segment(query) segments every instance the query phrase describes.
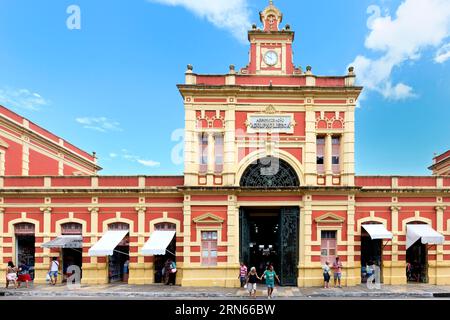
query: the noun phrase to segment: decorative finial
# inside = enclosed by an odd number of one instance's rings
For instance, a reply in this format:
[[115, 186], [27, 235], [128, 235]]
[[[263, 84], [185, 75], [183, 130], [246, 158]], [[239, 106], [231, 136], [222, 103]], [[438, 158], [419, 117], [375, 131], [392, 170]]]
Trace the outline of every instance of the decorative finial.
[[190, 64], [188, 64], [187, 67], [188, 70], [192, 71], [193, 70], [193, 66]]
[[273, 5], [273, 0], [269, 0], [269, 5]]

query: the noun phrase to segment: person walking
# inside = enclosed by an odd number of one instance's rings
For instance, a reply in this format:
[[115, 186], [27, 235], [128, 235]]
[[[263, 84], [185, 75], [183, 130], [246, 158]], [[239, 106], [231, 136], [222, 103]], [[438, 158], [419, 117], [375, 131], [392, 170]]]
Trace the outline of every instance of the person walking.
[[323, 270], [324, 284], [324, 288], [329, 288], [330, 274], [330, 268], [329, 263], [330, 262], [326, 261], [322, 268]]
[[274, 270], [273, 266], [274, 265], [270, 264], [265, 272], [264, 271], [263, 278], [264, 276], [266, 282], [268, 299], [272, 299], [273, 292], [275, 285], [275, 279], [280, 283], [278, 276]]
[[256, 267], [252, 267], [246, 278], [246, 280], [245, 284], [248, 291], [250, 295], [250, 297], [256, 298], [257, 282], [257, 280], [261, 280], [262, 278], [259, 277], [256, 271]]
[[248, 271], [247, 267], [242, 261], [240, 264], [240, 271], [239, 276], [241, 288], [246, 284], [247, 273]]
[[10, 282], [13, 282], [14, 284], [14, 288], [17, 288], [17, 269], [11, 260], [7, 263], [6, 274], [6, 289], [8, 289]]
[[18, 269], [18, 289], [21, 285], [21, 283], [25, 282], [26, 284], [26, 288], [30, 287], [29, 286], [29, 281], [32, 281], [29, 271], [30, 267], [28, 266], [24, 260], [23, 261], [22, 259], [21, 264]]
[[56, 285], [57, 281], [58, 274], [59, 270], [59, 263], [57, 259], [57, 257], [53, 257], [50, 263], [49, 270], [48, 274], [50, 278], [50, 284], [52, 285]]
[[174, 260], [173, 262], [170, 258], [169, 260], [169, 269], [168, 284], [171, 285], [175, 285], [176, 281], [176, 272], [177, 274], [176, 264]]
[[336, 257], [334, 262], [333, 264], [334, 280], [334, 284], [335, 288], [337, 283], [338, 283], [338, 287], [342, 289], [341, 285], [342, 269], [343, 266], [341, 262], [339, 257]]

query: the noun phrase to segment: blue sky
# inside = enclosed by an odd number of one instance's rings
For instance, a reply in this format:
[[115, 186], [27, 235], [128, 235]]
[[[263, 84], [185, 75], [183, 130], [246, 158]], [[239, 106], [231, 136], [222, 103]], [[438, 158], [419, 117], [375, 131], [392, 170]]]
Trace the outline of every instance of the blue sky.
[[[184, 72], [189, 62], [198, 73], [226, 73], [230, 64], [242, 67], [248, 63], [248, 45], [245, 40], [245, 30], [250, 23], [259, 22], [258, 12], [268, 4], [267, 0], [107, 0], [0, 0], [0, 103], [10, 108], [87, 151], [96, 151], [104, 174], [181, 174], [184, 167], [171, 161], [171, 152], [178, 142], [171, 140], [172, 132], [183, 127], [183, 103], [175, 84], [184, 82]], [[367, 88], [356, 112], [356, 174], [377, 174], [426, 175], [434, 152], [443, 152], [450, 147], [450, 6], [447, 0], [341, 0], [293, 1], [273, 1], [284, 13], [284, 23], [289, 23], [296, 34], [294, 57], [297, 66], [312, 65], [314, 74], [329, 75], [343, 75], [348, 65], [354, 64], [359, 81]], [[81, 11], [81, 29], [70, 30], [65, 23], [70, 14], [65, 11], [71, 5], [77, 5]]]

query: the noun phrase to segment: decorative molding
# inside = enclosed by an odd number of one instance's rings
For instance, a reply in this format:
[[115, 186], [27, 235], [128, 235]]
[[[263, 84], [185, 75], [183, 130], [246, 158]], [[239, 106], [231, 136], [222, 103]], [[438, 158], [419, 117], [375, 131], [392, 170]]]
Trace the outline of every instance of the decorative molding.
[[221, 225], [224, 221], [225, 220], [211, 213], [207, 213], [193, 219], [194, 222], [198, 224], [198, 223], [207, 224], [215, 224], [220, 223]]
[[315, 219], [316, 223], [344, 223], [345, 221], [345, 219], [335, 214], [330, 212], [320, 216]]

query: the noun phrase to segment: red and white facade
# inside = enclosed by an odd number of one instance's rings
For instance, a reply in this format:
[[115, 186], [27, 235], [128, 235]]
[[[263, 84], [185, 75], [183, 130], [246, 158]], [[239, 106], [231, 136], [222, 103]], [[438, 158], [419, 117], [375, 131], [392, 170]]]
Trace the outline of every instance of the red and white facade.
[[[239, 261], [244, 260], [247, 264], [273, 262], [287, 285], [313, 286], [322, 284], [322, 264], [338, 255], [343, 263], [343, 284], [356, 285], [364, 281], [363, 267], [370, 262], [380, 264], [384, 284], [400, 284], [415, 280], [435, 284], [450, 284], [450, 177], [443, 175], [420, 177], [398, 176], [355, 176], [354, 161], [355, 125], [355, 106], [362, 88], [355, 86], [355, 75], [351, 67], [345, 76], [317, 76], [309, 66], [304, 71], [294, 64], [292, 47], [294, 35], [289, 26], [281, 27], [282, 13], [271, 4], [261, 14], [262, 29], [255, 27], [249, 31], [249, 64], [238, 71], [232, 65], [227, 75], [197, 75], [189, 65], [184, 84], [178, 85], [185, 107], [185, 167], [183, 176], [98, 176], [95, 158], [4, 108], [0, 109], [0, 143], [3, 175], [0, 179], [0, 261], [19, 261], [18, 251], [29, 259], [33, 255], [36, 282], [43, 282], [51, 256], [77, 261], [82, 270], [82, 283], [99, 284], [113, 280], [117, 267], [123, 267], [124, 259], [119, 256], [91, 256], [88, 251], [110, 230], [127, 229], [129, 234], [118, 245], [129, 261], [129, 276], [120, 278], [134, 284], [158, 282], [161, 259], [158, 255], [144, 255], [141, 250], [154, 232], [168, 230], [177, 232], [170, 247], [177, 261], [177, 283], [187, 286], [238, 286]], [[44, 248], [43, 244], [72, 231], [81, 236], [80, 258], [70, 256], [63, 248]], [[407, 250], [407, 241], [415, 224], [425, 224], [444, 239], [423, 245], [424, 234]], [[393, 236], [388, 239], [376, 239], [363, 228], [368, 224], [379, 224]], [[22, 246], [34, 240], [35, 251], [24, 255]], [[414, 276], [406, 273], [407, 262], [417, 265]], [[278, 170], [271, 171], [275, 159]]]

